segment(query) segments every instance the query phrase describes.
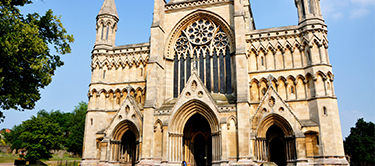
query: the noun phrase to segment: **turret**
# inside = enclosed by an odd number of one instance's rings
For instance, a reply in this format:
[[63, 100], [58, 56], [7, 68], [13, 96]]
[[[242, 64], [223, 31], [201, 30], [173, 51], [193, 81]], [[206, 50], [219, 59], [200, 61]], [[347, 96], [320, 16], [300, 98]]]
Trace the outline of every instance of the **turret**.
[[99, 48], [110, 48], [114, 46], [115, 46], [115, 41], [117, 28], [117, 24], [119, 20], [116, 7], [114, 0], [105, 0], [96, 18], [97, 19], [96, 30], [97, 31], [96, 36], [96, 40], [94, 48], [96, 49]]
[[322, 23], [324, 22], [323, 17], [321, 13], [320, 0], [295, 0], [295, 4], [298, 10], [299, 24], [303, 24], [320, 23], [318, 22]]

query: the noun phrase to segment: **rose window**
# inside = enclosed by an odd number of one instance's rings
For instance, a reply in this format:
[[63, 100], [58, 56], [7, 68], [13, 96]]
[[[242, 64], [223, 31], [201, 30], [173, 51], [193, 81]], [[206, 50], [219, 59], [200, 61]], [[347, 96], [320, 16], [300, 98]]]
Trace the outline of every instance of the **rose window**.
[[202, 19], [193, 23], [186, 29], [186, 33], [190, 42], [196, 45], [203, 45], [208, 43], [212, 38], [216, 29], [214, 24], [207, 20], [202, 20]]
[[227, 46], [228, 44], [228, 38], [226, 34], [222, 32], [221, 32], [217, 33], [217, 34], [214, 39], [214, 44], [217, 48], [218, 47], [222, 48]]
[[175, 49], [177, 52], [184, 52], [188, 47], [188, 41], [186, 37], [181, 36], [176, 42]]
[[232, 85], [231, 66], [230, 37], [222, 28], [222, 27], [207, 19], [201, 18], [191, 22], [181, 31], [174, 45], [173, 72], [173, 97], [176, 98], [180, 95], [191, 75], [195, 73], [206, 87], [208, 91], [214, 93], [229, 94], [233, 93]]

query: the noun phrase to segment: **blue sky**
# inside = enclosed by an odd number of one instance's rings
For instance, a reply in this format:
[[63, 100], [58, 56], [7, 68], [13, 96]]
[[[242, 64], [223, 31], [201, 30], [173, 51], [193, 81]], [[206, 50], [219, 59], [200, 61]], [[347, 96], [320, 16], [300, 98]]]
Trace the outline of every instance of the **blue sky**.
[[[350, 132], [350, 127], [354, 126], [357, 118], [363, 118], [367, 121], [375, 122], [375, 99], [374, 95], [375, 89], [374, 75], [375, 35], [375, 0], [321, 0], [323, 16], [328, 26], [329, 52], [331, 62], [333, 66], [335, 93], [338, 98], [338, 102], [343, 135], [345, 138]], [[36, 12], [43, 13], [49, 9], [53, 10], [55, 15], [61, 15], [61, 20], [68, 33], [74, 35], [75, 41], [72, 45], [72, 53], [61, 57], [65, 65], [57, 70], [51, 84], [41, 91], [42, 97], [37, 103], [35, 110], [20, 112], [13, 110], [3, 111], [6, 117], [4, 123], [0, 123], [0, 128], [11, 128], [15, 125], [20, 124], [41, 109], [52, 110], [60, 110], [64, 112], [71, 112], [80, 101], [87, 101], [88, 86], [91, 78], [91, 53], [95, 40], [95, 33], [96, 16], [104, 0], [35, 0], [34, 4], [28, 5], [20, 9], [24, 13]], [[116, 45], [121, 45], [146, 42], [149, 40], [153, 9], [153, 0], [115, 0], [120, 20], [116, 40]], [[293, 0], [250, 0], [257, 29], [294, 25], [298, 24], [297, 13]]]

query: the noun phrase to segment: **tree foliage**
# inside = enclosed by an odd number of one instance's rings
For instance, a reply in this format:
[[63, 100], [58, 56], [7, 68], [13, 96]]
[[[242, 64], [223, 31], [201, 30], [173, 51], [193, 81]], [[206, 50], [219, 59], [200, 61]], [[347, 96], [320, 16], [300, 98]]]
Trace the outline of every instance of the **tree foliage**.
[[12, 149], [26, 148], [28, 151], [26, 158], [31, 160], [48, 159], [52, 157], [49, 151], [52, 150], [67, 149], [68, 152], [72, 152], [81, 156], [82, 152], [85, 122], [87, 107], [87, 103], [81, 101], [72, 113], [65, 113], [58, 110], [48, 112], [45, 110], [38, 111], [37, 116], [32, 116], [31, 119], [25, 121], [21, 124], [12, 128], [11, 132], [4, 134], [6, 142], [12, 144]]
[[349, 155], [350, 157], [351, 162], [355, 165], [359, 164], [360, 165], [366, 165], [370, 163], [371, 164], [375, 163], [375, 124], [372, 122], [367, 122], [362, 119], [364, 118], [359, 118], [356, 123], [356, 126], [351, 128], [350, 134], [349, 136], [345, 138], [344, 143], [345, 153]]
[[66, 142], [66, 148], [67, 146], [69, 152], [72, 152], [80, 156], [82, 155], [83, 146], [84, 132], [86, 115], [87, 107], [87, 103], [81, 101], [78, 106], [76, 106], [74, 111], [71, 115], [71, 120], [70, 118], [69, 124], [70, 128], [69, 129], [70, 133]]
[[16, 149], [17, 150], [22, 148], [22, 142], [20, 138], [21, 137], [19, 137], [23, 130], [23, 128], [22, 124], [18, 125], [14, 125], [14, 127], [12, 129], [10, 133], [5, 133], [3, 134], [5, 139], [5, 141], [7, 144], [11, 144], [12, 145], [11, 147], [12, 149]]
[[52, 157], [50, 150], [57, 150], [61, 149], [61, 142], [63, 139], [63, 133], [58, 123], [51, 122], [48, 118], [39, 116], [32, 116], [30, 120], [26, 120], [21, 124], [24, 126], [23, 131], [20, 136], [20, 137], [23, 142], [22, 146], [27, 149], [28, 153], [26, 154], [25, 158], [31, 160], [48, 159]]
[[60, 111], [60, 110], [48, 112], [46, 110], [42, 109], [43, 110], [38, 111], [37, 116], [46, 117], [50, 122], [59, 124], [63, 133], [64, 138], [67, 138], [69, 134], [69, 123], [72, 115], [73, 114], [68, 112], [66, 113]]
[[[54, 54], [63, 54], [70, 53], [71, 49], [69, 43], [73, 43], [74, 39], [72, 35], [68, 35], [66, 30], [61, 23], [60, 18], [53, 14], [52, 10], [49, 10], [42, 16], [37, 13], [27, 14], [26, 16], [22, 15], [18, 7], [27, 4], [31, 4], [32, 0], [0, 0], [0, 108], [7, 110], [14, 109], [23, 111], [25, 109], [34, 109], [36, 100], [37, 102], [40, 98], [39, 88], [43, 88], [51, 83], [56, 68], [60, 67], [64, 64], [59, 55]], [[5, 118], [0, 110], [0, 123]], [[49, 45], [55, 47], [54, 51], [50, 51]]]

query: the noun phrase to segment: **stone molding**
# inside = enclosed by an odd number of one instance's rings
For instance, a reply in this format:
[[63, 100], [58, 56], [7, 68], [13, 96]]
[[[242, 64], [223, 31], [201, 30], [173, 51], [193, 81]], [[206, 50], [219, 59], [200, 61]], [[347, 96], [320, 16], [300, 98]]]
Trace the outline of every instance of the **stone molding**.
[[165, 9], [166, 11], [179, 9], [183, 9], [193, 7], [199, 7], [207, 5], [211, 5], [226, 2], [231, 2], [234, 0], [193, 0], [191, 1], [180, 2], [174, 3], [167, 3], [169, 4], [165, 5]]

